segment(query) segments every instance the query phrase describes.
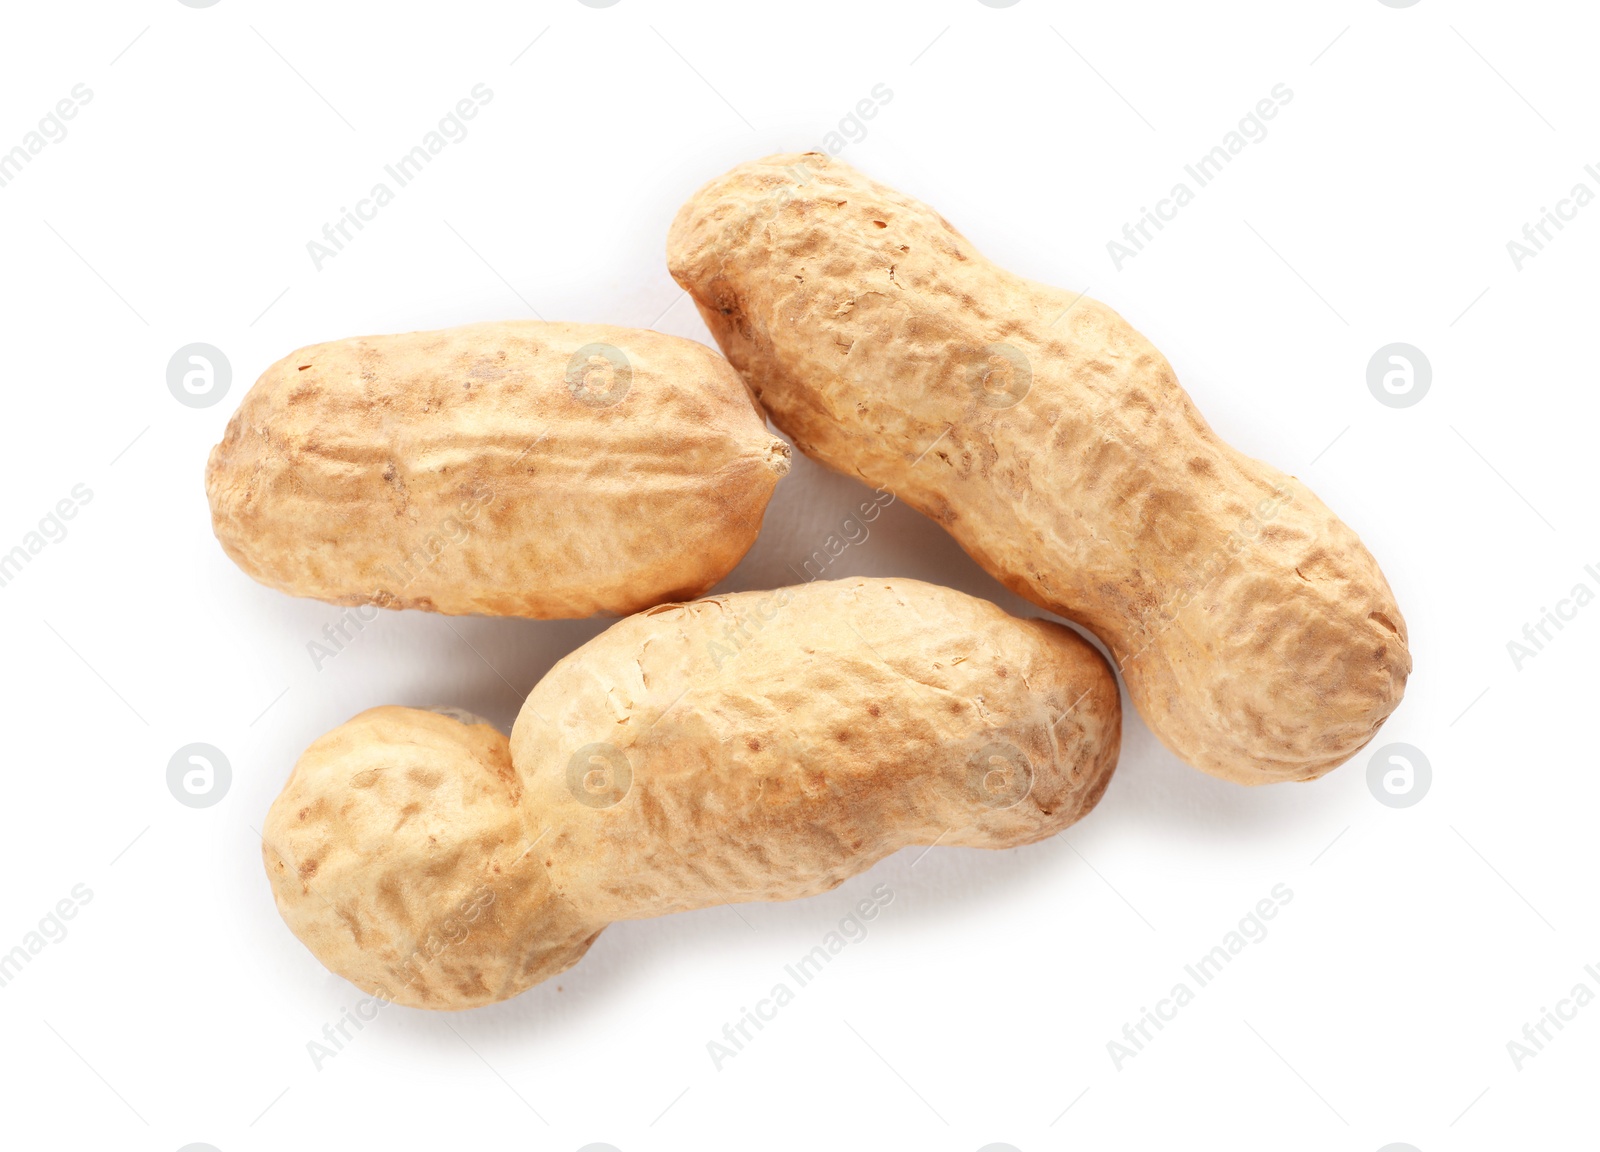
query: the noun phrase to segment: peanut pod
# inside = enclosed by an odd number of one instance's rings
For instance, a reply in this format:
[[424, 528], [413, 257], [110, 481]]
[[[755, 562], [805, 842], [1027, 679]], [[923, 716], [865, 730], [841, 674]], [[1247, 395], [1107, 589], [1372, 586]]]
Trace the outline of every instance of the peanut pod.
[[1316, 778], [1363, 747], [1399, 703], [1411, 665], [1405, 624], [1384, 576], [1362, 542], [1303, 483], [1230, 447], [1205, 423], [1161, 354], [1117, 313], [1089, 298], [1022, 279], [992, 264], [934, 210], [822, 154], [776, 156], [737, 167], [697, 192], [678, 213], [668, 239], [668, 263], [732, 363], [794, 446], [842, 472], [892, 492], [945, 527], [984, 568], [1017, 593], [1090, 629], [1109, 646], [1146, 723], [1180, 758], [1217, 776], [1247, 784]]
[[524, 321], [343, 340], [302, 349], [267, 369], [242, 402], [208, 461], [206, 480], [215, 533], [228, 555], [252, 578], [282, 591], [340, 604], [545, 618], [619, 614], [704, 593], [738, 563], [755, 539], [768, 499], [788, 467], [788, 447], [767, 432], [763, 415], [727, 362], [701, 344], [653, 332], [605, 326]]
[[1115, 679], [1097, 650], [1061, 624], [1012, 618], [988, 602], [912, 580], [853, 579], [662, 606], [621, 621], [559, 662], [531, 693], [508, 740], [492, 728], [421, 710], [387, 706], [363, 713], [312, 744], [297, 764], [264, 824], [263, 856], [279, 910], [293, 931], [327, 967], [373, 994], [418, 1007], [465, 1008], [510, 997], [576, 963], [607, 924], [737, 901], [791, 899], [825, 892], [903, 846], [933, 844], [1001, 848], [1028, 844], [1064, 829], [1092, 809], [1110, 780], [1120, 743], [1120, 706]]

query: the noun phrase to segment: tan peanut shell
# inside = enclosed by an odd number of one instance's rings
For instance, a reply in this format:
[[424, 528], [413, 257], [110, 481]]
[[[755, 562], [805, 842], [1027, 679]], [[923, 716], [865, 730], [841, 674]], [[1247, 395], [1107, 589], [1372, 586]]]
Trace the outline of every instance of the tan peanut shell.
[[1229, 447], [1207, 425], [1158, 351], [1114, 311], [1086, 297], [1021, 279], [992, 264], [934, 210], [818, 153], [749, 162], [712, 181], [679, 210], [668, 240], [669, 268], [778, 427], [802, 450], [836, 469], [892, 492], [943, 525], [982, 566], [1017, 593], [1092, 630], [1111, 649], [1145, 722], [1174, 752], [1198, 768], [1240, 783], [1314, 779], [1362, 748], [1399, 703], [1411, 665], [1405, 625], [1382, 573], [1357, 536], [1300, 482]]
[[912, 580], [853, 579], [662, 606], [621, 621], [558, 663], [531, 693], [508, 741], [492, 728], [406, 707], [373, 708], [315, 742], [303, 755], [265, 822], [263, 854], [278, 907], [293, 931], [327, 967], [374, 994], [418, 1007], [464, 1008], [504, 999], [571, 966], [607, 924], [736, 901], [791, 899], [824, 892], [908, 844], [1017, 847], [1061, 831], [1091, 810], [1110, 781], [1120, 743], [1120, 708], [1115, 678], [1098, 651], [1063, 625], [1012, 618], [988, 602]]
[[545, 618], [616, 614], [702, 594], [736, 566], [756, 537], [769, 496], [788, 467], [788, 447], [767, 432], [763, 415], [726, 361], [702, 344], [653, 332], [599, 325], [521, 321], [343, 340], [304, 348], [268, 368], [243, 401], [209, 460], [206, 479], [215, 533], [228, 555], [250, 576], [276, 589], [340, 604]]

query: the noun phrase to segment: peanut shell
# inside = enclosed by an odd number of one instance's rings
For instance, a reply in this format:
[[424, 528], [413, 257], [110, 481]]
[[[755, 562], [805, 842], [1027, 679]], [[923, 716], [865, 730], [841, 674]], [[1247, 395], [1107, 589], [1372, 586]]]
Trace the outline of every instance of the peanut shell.
[[727, 362], [701, 344], [653, 332], [597, 325], [520, 321], [342, 340], [301, 349], [268, 369], [245, 398], [210, 457], [206, 477], [215, 533], [230, 557], [254, 579], [282, 591], [339, 604], [544, 618], [623, 614], [657, 603], [701, 595], [731, 570], [754, 542], [770, 494], [788, 468], [788, 447], [766, 430], [763, 415]]
[[914, 580], [854, 579], [662, 606], [621, 621], [559, 662], [530, 694], [510, 737], [433, 712], [393, 707], [369, 710], [315, 742], [297, 764], [264, 825], [263, 855], [278, 907], [292, 930], [327, 967], [372, 993], [418, 1007], [464, 1008], [506, 998], [571, 966], [608, 923], [739, 901], [792, 899], [827, 891], [903, 846], [1019, 847], [1062, 831], [1092, 809], [1109, 783], [1120, 744], [1120, 704], [1115, 679], [1097, 650], [1062, 624], [1012, 618], [988, 602]]
[[1230, 447], [1205, 423], [1162, 355], [1117, 313], [1085, 296], [1021, 279], [993, 264], [933, 209], [821, 154], [779, 155], [739, 166], [702, 188], [679, 210], [668, 239], [669, 269], [694, 299], [711, 332], [778, 426], [801, 451], [901, 498], [945, 527], [984, 568], [1018, 594], [1093, 631], [1110, 649], [1145, 722], [1182, 759], [1217, 776], [1247, 784], [1316, 778], [1364, 747], [1400, 701], [1411, 665], [1405, 624], [1381, 570], [1359, 539], [1303, 483]]

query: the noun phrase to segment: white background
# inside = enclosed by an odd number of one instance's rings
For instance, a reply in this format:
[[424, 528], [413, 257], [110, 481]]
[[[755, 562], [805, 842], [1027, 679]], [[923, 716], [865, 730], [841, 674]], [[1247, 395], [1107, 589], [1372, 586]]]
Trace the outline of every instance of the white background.
[[[1593, 701], [1600, 607], [1589, 607], [1519, 672], [1506, 645], [1600, 562], [1593, 522], [1597, 205], [1517, 271], [1505, 245], [1599, 163], [1592, 8], [1576, 3], [1059, 4], [706, 2], [355, 4], [131, 1], [6, 7], [0, 148], [9, 148], [80, 81], [94, 97], [0, 195], [6, 415], [0, 431], [0, 552], [12, 548], [78, 483], [94, 498], [0, 595], [8, 709], [0, 952], [18, 944], [77, 883], [94, 897], [0, 994], [0, 1120], [8, 1146], [243, 1149], [473, 1146], [544, 1148], [1019, 1148], [1481, 1149], [1571, 1147], [1593, 1140], [1600, 1006], [1589, 1006], [1519, 1071], [1506, 1046], [1600, 962], [1595, 890]], [[618, 925], [567, 975], [502, 1005], [453, 1016], [389, 1007], [318, 1071], [306, 1045], [360, 997], [294, 940], [272, 908], [254, 830], [303, 747], [375, 703], [459, 704], [507, 724], [540, 674], [605, 625], [386, 614], [319, 672], [306, 648], [339, 610], [253, 585], [213, 541], [202, 484], [204, 458], [255, 375], [293, 348], [325, 339], [539, 314], [710, 338], [662, 258], [669, 219], [691, 191], [735, 162], [815, 146], [879, 83], [894, 94], [842, 158], [933, 205], [1004, 266], [1106, 300], [1155, 340], [1222, 435], [1306, 481], [1359, 532], [1383, 565], [1407, 617], [1417, 666], [1405, 701], [1378, 738], [1422, 748], [1435, 774], [1423, 801], [1398, 811], [1373, 798], [1364, 754], [1316, 784], [1243, 790], [1182, 766], [1128, 711], [1121, 767], [1098, 811], [1061, 838], [1014, 852], [907, 851], [824, 897]], [[802, 459], [774, 497], [760, 541], [724, 588], [774, 587], [837, 526], [865, 490]], [[921, 516], [896, 505], [834, 571], [940, 580], [1031, 615]], [[705, 1047], [876, 884], [895, 900], [742, 1054], [716, 1071]], [[305, 246], [479, 82], [494, 99], [434, 163], [320, 272]], [[1255, 143], [1120, 272], [1105, 247], [1280, 82], [1294, 97]], [[1106, 1047], [1278, 883], [1294, 897], [1255, 943], [1120, 1072]], [[227, 753], [234, 783], [214, 808], [181, 807], [164, 782], [172, 752], [200, 740]], [[1367, 391], [1367, 360], [1393, 340], [1422, 348], [1435, 378], [1421, 404], [1392, 410]], [[167, 359], [195, 340], [223, 350], [235, 377], [221, 404], [192, 410], [167, 391]]]

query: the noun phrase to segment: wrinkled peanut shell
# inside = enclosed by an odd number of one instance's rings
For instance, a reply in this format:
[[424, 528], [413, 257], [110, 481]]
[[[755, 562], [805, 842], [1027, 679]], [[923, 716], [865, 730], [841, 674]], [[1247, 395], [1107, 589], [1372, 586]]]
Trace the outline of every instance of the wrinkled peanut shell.
[[933, 209], [822, 154], [781, 155], [739, 166], [699, 190], [679, 212], [667, 241], [671, 274], [692, 296], [723, 351], [794, 446], [840, 471], [893, 493], [944, 526], [981, 565], [1015, 592], [1090, 629], [1110, 647], [1143, 719], [1173, 751], [1198, 768], [1245, 784], [1316, 778], [1363, 747], [1399, 703], [1411, 665], [1405, 624], [1382, 572], [1361, 542], [1303, 483], [1230, 447], [1205, 423], [1162, 355], [1117, 313], [1087, 297], [1024, 280], [991, 263]]
[[1067, 828], [1093, 808], [1109, 783], [1121, 739], [1116, 680], [1099, 652], [1069, 629], [1053, 622], [1014, 619], [990, 603], [911, 579], [853, 579], [662, 606], [623, 620], [558, 663], [529, 696], [510, 737], [433, 712], [394, 707], [371, 709], [318, 740], [304, 753], [267, 817], [262, 851], [278, 907], [292, 930], [327, 967], [374, 994], [419, 1007], [464, 1008], [504, 999], [571, 966], [608, 923], [739, 901], [792, 899], [827, 891], [903, 846], [932, 844], [998, 848], [1026, 845]]
[[701, 595], [731, 570], [754, 542], [772, 489], [788, 469], [789, 448], [767, 432], [763, 415], [727, 362], [702, 344], [653, 332], [607, 326], [522, 321], [342, 340], [301, 349], [268, 369], [245, 398], [207, 464], [206, 484], [216, 534], [227, 554], [252, 578], [282, 591], [339, 604], [544, 618], [623, 614], [657, 603]]

